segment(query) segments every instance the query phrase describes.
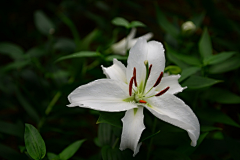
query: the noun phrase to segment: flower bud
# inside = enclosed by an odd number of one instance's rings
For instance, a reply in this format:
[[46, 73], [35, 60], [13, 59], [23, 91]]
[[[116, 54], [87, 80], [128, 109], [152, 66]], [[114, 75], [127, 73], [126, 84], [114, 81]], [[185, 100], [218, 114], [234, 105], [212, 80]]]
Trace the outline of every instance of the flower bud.
[[186, 21], [188, 22], [183, 23], [181, 27], [183, 32], [183, 33], [188, 34], [189, 34], [193, 33], [196, 29], [196, 25], [191, 21]]

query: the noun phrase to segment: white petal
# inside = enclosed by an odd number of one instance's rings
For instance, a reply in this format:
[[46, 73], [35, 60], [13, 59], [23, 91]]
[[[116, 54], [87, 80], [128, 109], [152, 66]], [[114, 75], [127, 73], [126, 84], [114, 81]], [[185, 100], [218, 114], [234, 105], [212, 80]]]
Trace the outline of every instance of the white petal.
[[114, 59], [113, 62], [114, 64], [111, 66], [106, 68], [102, 66], [101, 66], [103, 70], [104, 73], [107, 77], [108, 78], [124, 82], [125, 83], [127, 83], [126, 76], [126, 68], [121, 62], [116, 59]]
[[112, 45], [111, 48], [113, 52], [113, 53], [123, 55], [125, 55], [127, 50], [132, 46], [129, 46], [129, 42], [131, 42], [131, 41], [134, 37], [136, 33], [136, 29], [134, 28], [133, 28], [130, 33], [126, 38], [124, 38], [118, 42]]
[[186, 105], [182, 100], [171, 94], [163, 94], [162, 96], [149, 98], [147, 101], [151, 106], [146, 106], [147, 109], [158, 118], [171, 124], [179, 127], [187, 131], [189, 136], [190, 137], [192, 141], [191, 145], [195, 147], [197, 143], [197, 139], [199, 138], [200, 129], [199, 122], [197, 118], [189, 106]]
[[130, 148], [134, 152], [133, 156], [135, 156], [139, 151], [139, 150], [141, 143], [138, 143], [142, 133], [145, 128], [143, 121], [144, 116], [143, 113], [143, 107], [139, 106], [138, 108], [136, 113], [134, 113], [134, 109], [128, 110], [125, 115], [122, 119], [123, 125], [123, 129], [122, 133], [120, 146], [120, 150], [125, 150], [123, 149]]
[[163, 77], [160, 83], [155, 89], [158, 93], [159, 92], [167, 87], [170, 87], [168, 91], [167, 92], [167, 93], [172, 94], [176, 94], [183, 91], [186, 87], [182, 88], [178, 81], [178, 79], [182, 76], [178, 75], [173, 75], [169, 76]]
[[152, 63], [152, 67], [150, 75], [147, 82], [146, 91], [148, 91], [154, 85], [158, 78], [161, 72], [164, 72], [165, 64], [165, 58], [163, 45], [159, 42], [155, 41], [149, 41], [147, 45], [148, 50], [147, 59], [150, 66]]
[[136, 75], [137, 83], [140, 84], [140, 81], [145, 79], [146, 72], [146, 68], [145, 67], [144, 62], [147, 58], [147, 54], [148, 50], [147, 45], [148, 47], [146, 39], [142, 38], [139, 38], [135, 45], [130, 49], [128, 60], [127, 71], [127, 80], [128, 84], [133, 75], [133, 70], [135, 66], [136, 70]]
[[118, 81], [110, 79], [101, 79], [89, 83], [85, 85], [81, 86], [76, 89], [68, 96], [68, 100], [69, 100], [71, 104], [67, 106], [72, 107], [77, 106], [85, 108], [89, 108], [101, 111], [115, 112], [128, 110], [134, 108], [138, 107], [137, 106], [136, 104], [123, 101], [123, 99], [125, 99], [129, 97], [128, 89], [128, 85], [120, 81]]
[[[147, 40], [147, 41], [151, 39], [153, 36], [153, 34], [152, 33], [148, 33], [140, 37], [139, 38], [143, 38]], [[129, 49], [136, 44], [136, 43], [138, 39], [138, 38], [137, 38], [133, 39], [127, 43], [130, 43], [128, 45], [128, 49]]]

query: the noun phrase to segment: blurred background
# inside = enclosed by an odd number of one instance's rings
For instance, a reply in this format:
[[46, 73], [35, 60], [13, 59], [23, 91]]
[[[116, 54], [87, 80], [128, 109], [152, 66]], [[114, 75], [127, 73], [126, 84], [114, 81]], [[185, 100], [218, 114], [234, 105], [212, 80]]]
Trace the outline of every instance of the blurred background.
[[[166, 50], [167, 72], [171, 74], [183, 74], [179, 84], [189, 87], [182, 93], [178, 94], [193, 110], [199, 119], [201, 126], [201, 134], [197, 147], [192, 148], [186, 132], [159, 120], [155, 130], [152, 130], [154, 117], [146, 111], [145, 120], [146, 129], [142, 136], [143, 144], [138, 155], [134, 159], [146, 159], [147, 152], [151, 159], [193, 159], [236, 160], [240, 159], [240, 108], [240, 56], [239, 52], [240, 48], [240, 2], [235, 0], [198, 0], [154, 1], [137, 0], [127, 1], [121, 0], [107, 1], [102, 0], [44, 1], [30, 0], [25, 1], [11, 0], [1, 1], [0, 10], [0, 97], [0, 159], [31, 159], [26, 152], [24, 140], [24, 124], [29, 123], [37, 128], [46, 144], [47, 153], [59, 154], [65, 147], [78, 140], [87, 139], [70, 159], [92, 160], [111, 159], [133, 159], [131, 150], [118, 151], [119, 145], [118, 139], [121, 133], [121, 127], [117, 127], [110, 123], [114, 116], [87, 109], [66, 107], [68, 103], [67, 96], [72, 90], [79, 86], [100, 78], [106, 78], [102, 72], [101, 65], [108, 67], [112, 64], [112, 59], [116, 58], [126, 64], [127, 55], [120, 55], [114, 52], [111, 46], [125, 37], [130, 33], [132, 28], [137, 28], [135, 38], [150, 32], [154, 34], [152, 39], [162, 42]], [[117, 17], [122, 17], [129, 22], [138, 21], [137, 25], [128, 26], [112, 20]], [[118, 124], [124, 113], [118, 113], [115, 117]], [[57, 159], [47, 154], [45, 159]], [[190, 21], [186, 28], [183, 23]]]

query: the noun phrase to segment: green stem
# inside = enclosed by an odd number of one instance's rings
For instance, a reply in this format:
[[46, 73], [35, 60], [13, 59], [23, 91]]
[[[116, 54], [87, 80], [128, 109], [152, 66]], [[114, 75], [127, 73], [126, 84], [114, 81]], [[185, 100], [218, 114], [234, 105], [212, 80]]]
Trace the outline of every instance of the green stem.
[[61, 96], [61, 92], [59, 91], [58, 91], [53, 98], [49, 104], [46, 110], [45, 109], [45, 114], [48, 115], [51, 111], [53, 107], [60, 97]]
[[117, 138], [114, 143], [112, 147], [113, 150], [117, 144], [119, 140], [119, 138]]
[[[155, 137], [152, 137], [150, 141], [150, 143], [148, 147], [147, 160], [150, 160], [150, 156], [152, 147], [153, 139]], [[156, 129], [157, 122], [157, 118], [155, 117], [154, 116], [154, 121], [152, 131], [152, 133], [153, 135]]]

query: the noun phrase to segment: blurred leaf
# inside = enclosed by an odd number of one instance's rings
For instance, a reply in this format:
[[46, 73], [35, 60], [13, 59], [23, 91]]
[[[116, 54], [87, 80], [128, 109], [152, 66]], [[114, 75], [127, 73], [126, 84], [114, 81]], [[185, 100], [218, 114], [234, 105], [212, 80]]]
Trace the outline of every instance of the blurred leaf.
[[209, 108], [205, 108], [207, 109], [202, 110], [204, 109], [198, 111], [197, 113], [196, 111], [197, 116], [201, 119], [209, 122], [217, 123], [221, 123], [237, 127], [240, 127], [240, 125], [234, 121], [227, 115], [218, 110]]
[[158, 6], [156, 6], [157, 21], [160, 26], [164, 31], [168, 33], [174, 37], [177, 37], [178, 36], [180, 32], [179, 31], [173, 24], [169, 22], [164, 14], [160, 10]]
[[156, 157], [157, 157], [162, 160], [191, 160], [188, 156], [180, 152], [171, 150], [164, 149], [160, 149], [155, 153]]
[[24, 60], [26, 61], [19, 61], [13, 62], [5, 66], [0, 69], [0, 73], [9, 72], [7, 71], [13, 70], [17, 70], [22, 68], [28, 65], [29, 63], [30, 65], [30, 61], [28, 60]]
[[37, 122], [39, 122], [39, 118], [40, 119], [36, 111], [28, 102], [22, 95], [17, 88], [16, 93], [17, 99], [18, 99], [23, 108], [24, 108], [31, 118]]
[[52, 31], [53, 33], [55, 29], [53, 23], [51, 21], [42, 11], [39, 10], [34, 13], [34, 18], [35, 24], [38, 30], [43, 34], [47, 35], [52, 34]]
[[112, 131], [112, 126], [110, 124], [106, 123], [100, 123], [98, 127], [98, 137], [99, 143], [101, 146], [108, 145], [112, 145], [113, 136]]
[[26, 52], [26, 55], [29, 55], [31, 57], [38, 57], [36, 58], [43, 56], [45, 53], [46, 55], [46, 52], [44, 48], [42, 47], [34, 47], [30, 49]]
[[204, 29], [203, 33], [199, 42], [199, 49], [200, 55], [201, 55], [203, 59], [205, 59], [210, 56], [212, 55], [212, 46], [210, 36], [209, 36], [207, 28], [204, 28]]
[[27, 157], [22, 154], [19, 153], [13, 149], [9, 147], [2, 144], [0, 144], [0, 157], [4, 159], [11, 160], [26, 160]]
[[171, 54], [178, 59], [188, 64], [193, 65], [201, 65], [201, 64], [200, 60], [192, 56], [188, 55], [181, 54], [171, 48], [172, 47], [167, 46], [166, 49], [167, 49], [167, 53], [170, 54]]
[[209, 68], [209, 73], [214, 74], [218, 74], [230, 71], [236, 69], [240, 67], [240, 56], [235, 56], [233, 57], [232, 57], [225, 61], [219, 64], [214, 65]]
[[74, 38], [74, 41], [77, 48], [78, 49], [81, 43], [80, 44], [80, 39], [78, 31], [75, 25], [71, 20], [71, 19], [66, 16], [65, 14], [61, 13], [58, 15], [61, 20], [68, 26], [71, 31]]
[[208, 99], [214, 102], [217, 102], [225, 104], [239, 104], [240, 102], [240, 96], [237, 95], [227, 90], [219, 88], [209, 88], [204, 94], [204, 98], [207, 99]]
[[195, 147], [191, 146], [190, 145], [190, 144], [183, 145], [178, 148], [177, 148], [176, 152], [177, 151], [181, 153], [184, 153], [186, 155], [191, 155], [199, 146], [208, 134], [208, 132], [201, 134], [198, 139], [197, 141], [197, 145]]
[[235, 160], [239, 160], [240, 154], [239, 150], [240, 142], [238, 140], [234, 139], [233, 138], [228, 136], [224, 136], [225, 143], [226, 145], [226, 149], [227, 147], [229, 151], [231, 155], [231, 157]]
[[6, 42], [2, 42], [1, 44], [0, 42], [0, 53], [8, 55], [12, 58], [16, 60], [20, 59], [22, 58], [24, 53], [23, 49], [19, 46], [15, 44]]
[[80, 49], [83, 50], [89, 50], [89, 47], [91, 43], [92, 43], [94, 39], [98, 37], [100, 34], [100, 30], [99, 29], [95, 29], [91, 32], [85, 37], [84, 38], [80, 44]]
[[76, 48], [76, 45], [73, 40], [66, 38], [59, 38], [54, 45], [54, 49], [60, 50], [66, 52], [74, 52]]
[[100, 115], [96, 123], [98, 124], [101, 123], [107, 123], [114, 126], [121, 128], [122, 128], [122, 124], [121, 120], [124, 116], [124, 112], [100, 112]]
[[167, 66], [164, 70], [164, 72], [169, 72], [171, 74], [180, 74], [181, 72], [181, 68], [177, 66]]
[[235, 54], [237, 52], [222, 52], [216, 55], [212, 55], [204, 59], [204, 65], [211, 65], [216, 64], [222, 62], [226, 60]]
[[36, 160], [40, 160], [44, 158], [46, 153], [46, 148], [45, 143], [40, 134], [36, 128], [30, 124], [25, 123], [25, 132], [24, 136], [25, 144], [28, 154], [34, 159]]
[[200, 70], [202, 68], [196, 67], [188, 67], [190, 68], [186, 68], [182, 70], [181, 76], [178, 81], [181, 82], [187, 78]]
[[212, 136], [213, 139], [222, 140], [224, 139], [223, 133], [220, 131], [216, 131], [218, 132], [214, 132]]
[[2, 121], [0, 121], [0, 132], [12, 135], [17, 136], [21, 138], [23, 137], [24, 129], [24, 127], [20, 124], [14, 124]]
[[205, 12], [202, 12], [202, 13], [195, 15], [191, 20], [197, 27], [201, 27], [199, 26], [201, 25], [203, 20], [205, 16]]
[[155, 136], [160, 133], [160, 130], [155, 133], [147, 137], [140, 141], [142, 142]]
[[84, 138], [83, 140], [79, 140], [73, 143], [63, 150], [59, 155], [60, 159], [62, 160], [66, 160], [72, 157], [77, 151], [81, 146], [84, 141], [86, 141]]
[[118, 149], [116, 148], [113, 149], [112, 147], [108, 146], [104, 146], [104, 148], [103, 146], [101, 150], [102, 158], [104, 160], [123, 160], [122, 152]]
[[112, 20], [112, 24], [119, 26], [124, 26], [122, 27], [128, 28], [129, 26], [129, 22], [125, 19], [121, 17], [117, 17]]
[[201, 132], [207, 132], [219, 130], [222, 130], [222, 128], [211, 126], [207, 126], [201, 125], [200, 128]]
[[100, 55], [96, 52], [90, 51], [79, 51], [81, 52], [74, 53], [70, 55], [64, 56], [63, 56], [59, 58], [54, 62], [56, 62], [67, 59], [75, 58], [90, 57], [96, 57]]
[[60, 157], [57, 155], [53, 153], [49, 152], [47, 154], [48, 159], [51, 160], [60, 160]]
[[129, 24], [129, 28], [143, 27], [146, 27], [146, 25], [139, 21], [133, 21]]
[[111, 55], [106, 57], [106, 61], [111, 61], [112, 62], [115, 57], [117, 60], [127, 60], [127, 57], [125, 56], [115, 55]]
[[209, 78], [197, 76], [193, 75], [195, 76], [192, 76], [185, 81], [183, 82], [182, 86], [186, 86], [191, 89], [198, 89], [211, 86], [217, 83], [223, 82], [221, 80], [217, 80]]

